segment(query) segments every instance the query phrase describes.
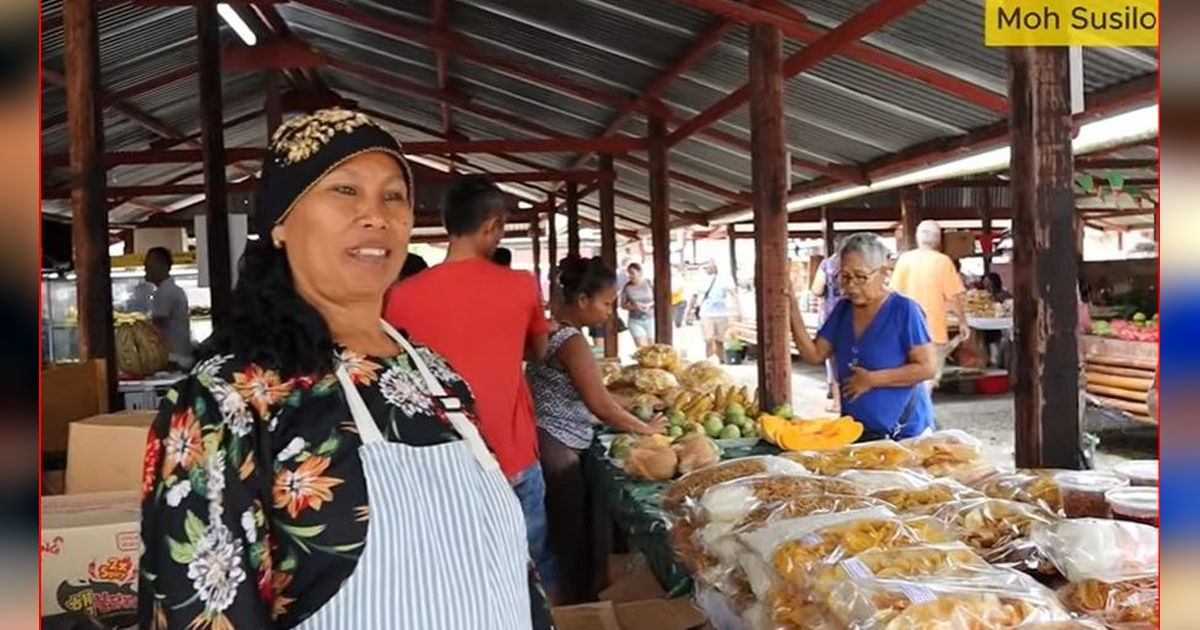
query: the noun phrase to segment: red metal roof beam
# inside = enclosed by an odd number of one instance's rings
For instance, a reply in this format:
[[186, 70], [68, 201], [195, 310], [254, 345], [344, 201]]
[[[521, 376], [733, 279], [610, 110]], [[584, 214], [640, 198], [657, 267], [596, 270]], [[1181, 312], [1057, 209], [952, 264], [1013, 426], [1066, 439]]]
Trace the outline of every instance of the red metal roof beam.
[[[784, 78], [790, 78], [817, 64], [851, 43], [887, 24], [922, 4], [926, 0], [880, 0], [861, 11], [787, 59], [783, 65]], [[673, 145], [696, 132], [709, 126], [745, 104], [748, 100], [750, 91], [748, 85], [744, 85], [674, 130], [669, 137], [669, 144]]]
[[691, 6], [745, 24], [760, 24], [773, 26], [779, 29], [784, 35], [789, 35], [792, 29], [806, 21], [807, 17], [799, 11], [788, 7], [786, 11], [775, 8], [771, 9], [763, 9], [757, 8], [752, 4], [744, 4], [727, 0], [676, 0], [680, 3]]

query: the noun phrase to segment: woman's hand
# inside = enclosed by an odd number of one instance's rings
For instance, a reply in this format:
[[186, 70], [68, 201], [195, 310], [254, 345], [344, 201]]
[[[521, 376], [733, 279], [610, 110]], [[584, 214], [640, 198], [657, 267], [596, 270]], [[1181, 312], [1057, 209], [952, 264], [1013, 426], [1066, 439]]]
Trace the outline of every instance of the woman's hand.
[[656, 414], [650, 421], [643, 423], [643, 427], [637, 432], [642, 435], [648, 435], [665, 434], [668, 426], [668, 419], [662, 414]]
[[842, 385], [842, 394], [851, 402], [877, 386], [874, 373], [859, 366], [851, 366], [852, 375], [845, 379]]

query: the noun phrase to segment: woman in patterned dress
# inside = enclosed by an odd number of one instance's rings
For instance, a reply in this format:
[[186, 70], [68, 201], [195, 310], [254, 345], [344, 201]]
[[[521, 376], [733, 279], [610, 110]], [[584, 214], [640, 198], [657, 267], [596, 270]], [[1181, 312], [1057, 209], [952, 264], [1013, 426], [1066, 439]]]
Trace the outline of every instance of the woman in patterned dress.
[[413, 221], [413, 177], [396, 139], [361, 113], [332, 108], [286, 122], [272, 138], [256, 200], [255, 239], [246, 245], [229, 323], [202, 348], [192, 373], [170, 391], [148, 436], [144, 469], [141, 574], [139, 593], [141, 627], [161, 629], [326, 628], [469, 630], [552, 628], [545, 599], [530, 566], [519, 505], [474, 427], [470, 388], [443, 359], [379, 322], [382, 297], [403, 264]]

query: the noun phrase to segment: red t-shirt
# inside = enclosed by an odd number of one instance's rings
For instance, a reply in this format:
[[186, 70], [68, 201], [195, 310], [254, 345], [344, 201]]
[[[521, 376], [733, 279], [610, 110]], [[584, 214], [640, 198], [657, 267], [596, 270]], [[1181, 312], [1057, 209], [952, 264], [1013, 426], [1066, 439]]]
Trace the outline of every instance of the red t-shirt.
[[442, 354], [468, 383], [474, 395], [481, 433], [495, 454], [505, 475], [511, 478], [537, 460], [537, 442], [532, 401], [523, 373], [523, 360], [527, 337], [547, 332], [549, 326], [543, 314], [538, 287], [530, 274], [511, 270], [487, 260], [474, 259], [438, 264], [391, 287], [385, 303], [384, 317], [392, 325], [407, 332], [412, 338]]

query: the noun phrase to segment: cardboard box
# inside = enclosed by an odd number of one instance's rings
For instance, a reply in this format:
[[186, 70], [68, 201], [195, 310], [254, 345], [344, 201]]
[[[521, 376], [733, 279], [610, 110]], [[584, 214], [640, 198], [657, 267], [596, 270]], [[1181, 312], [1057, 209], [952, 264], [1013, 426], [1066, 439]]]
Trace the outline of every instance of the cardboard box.
[[974, 251], [975, 240], [975, 236], [973, 232], [944, 232], [942, 238], [942, 250], [948, 256], [955, 259], [972, 256]]
[[69, 423], [109, 411], [105, 360], [92, 360], [73, 364], [60, 365], [47, 368], [42, 373], [44, 396], [42, 402], [42, 451], [49, 453], [62, 452], [67, 448]]
[[68, 494], [97, 492], [138, 490], [141, 486], [143, 460], [148, 432], [156, 413], [152, 411], [129, 411], [96, 416], [70, 423], [65, 489]]
[[707, 623], [705, 616], [690, 601], [683, 599], [656, 599], [633, 602], [621, 603], [605, 601], [551, 609], [558, 630], [692, 630], [705, 628]]
[[664, 598], [666, 594], [648, 565], [642, 564], [630, 572], [614, 582], [607, 588], [599, 593], [599, 600], [617, 603], [632, 602]]
[[136, 622], [138, 562], [140, 542], [140, 492], [113, 492], [43, 497], [42, 560], [42, 613], [47, 616], [67, 612], [88, 613], [115, 628]]

